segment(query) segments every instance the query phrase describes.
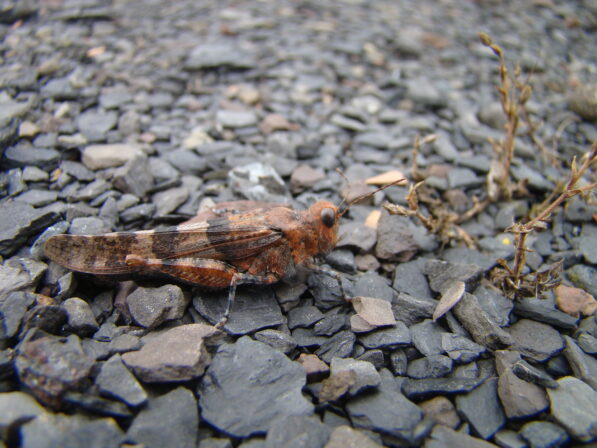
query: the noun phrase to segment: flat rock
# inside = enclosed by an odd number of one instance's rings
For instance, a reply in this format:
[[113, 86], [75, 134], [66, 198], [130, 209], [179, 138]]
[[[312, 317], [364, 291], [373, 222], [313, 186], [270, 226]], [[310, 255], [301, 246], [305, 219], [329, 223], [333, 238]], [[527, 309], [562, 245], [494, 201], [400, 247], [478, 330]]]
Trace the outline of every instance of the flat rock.
[[312, 354], [301, 353], [296, 361], [301, 364], [306, 372], [308, 382], [318, 381], [328, 376], [331, 368], [316, 355]]
[[3, 337], [10, 338], [16, 336], [21, 326], [22, 321], [27, 311], [35, 302], [36, 299], [35, 294], [17, 291], [4, 296], [4, 298], [0, 299], [0, 320], [3, 326]]
[[464, 433], [459, 432], [442, 425], [436, 425], [433, 430], [429, 438], [426, 439], [423, 448], [451, 448], [455, 447], [464, 448], [495, 448], [495, 445], [478, 438], [473, 437]]
[[370, 331], [378, 327], [391, 326], [395, 325], [396, 321], [394, 317], [391, 304], [389, 301], [372, 297], [365, 297], [359, 296], [350, 299], [356, 314], [351, 317], [351, 327], [354, 332], [363, 332]]
[[341, 372], [349, 371], [354, 373], [354, 384], [350, 387], [349, 392], [350, 395], [356, 395], [363, 390], [376, 387], [382, 382], [379, 374], [371, 362], [357, 360], [350, 358], [333, 358], [331, 362], [331, 378]]
[[483, 382], [483, 378], [474, 378], [450, 377], [448, 378], [408, 379], [403, 383], [402, 388], [403, 393], [408, 397], [414, 399], [423, 398], [440, 394], [457, 394], [469, 392], [478, 386]]
[[119, 354], [114, 355], [103, 364], [96, 379], [96, 384], [101, 393], [106, 396], [118, 399], [131, 406], [139, 406], [147, 402], [147, 394], [137, 380], [127, 368], [122, 361]]
[[87, 448], [95, 448], [116, 447], [125, 441], [125, 435], [115, 421], [111, 418], [91, 419], [80, 415], [50, 414], [42, 418], [36, 418], [24, 424], [21, 430], [21, 447], [49, 448], [58, 447]]
[[430, 418], [439, 423], [454, 429], [459, 426], [461, 420], [454, 406], [450, 400], [442, 396], [438, 396], [418, 404], [424, 412], [425, 416]]
[[211, 359], [206, 349], [206, 341], [220, 333], [215, 328], [201, 324], [189, 324], [172, 328], [148, 340], [139, 351], [129, 352], [122, 355], [123, 362], [134, 371], [135, 375], [144, 382], [158, 382], [183, 381], [198, 377], [204, 372]]
[[312, 305], [306, 305], [304, 306], [296, 307], [289, 311], [288, 316], [288, 326], [291, 330], [298, 327], [309, 327], [313, 325], [324, 317], [323, 313], [316, 307]]
[[593, 356], [586, 354], [576, 343], [571, 337], [564, 335], [564, 338], [566, 346], [564, 353], [576, 377], [582, 380], [597, 390], [597, 359]]
[[387, 279], [375, 272], [371, 271], [358, 276], [355, 281], [351, 295], [356, 296], [371, 297], [384, 300], [391, 302], [396, 295], [396, 291], [388, 285]]
[[429, 280], [429, 285], [433, 291], [441, 293], [454, 281], [459, 280], [465, 282], [467, 291], [471, 291], [475, 289], [478, 280], [483, 271], [479, 266], [470, 264], [454, 263], [438, 260], [428, 260], [425, 265], [425, 272]]
[[409, 326], [420, 322], [425, 319], [431, 318], [438, 303], [438, 301], [430, 298], [421, 297], [417, 297], [404, 293], [400, 293], [393, 301], [392, 305], [395, 318]]
[[404, 263], [401, 263], [397, 265], [393, 275], [393, 288], [400, 293], [404, 293], [414, 297], [426, 299], [432, 299], [432, 294], [428, 284], [426, 276], [424, 274], [424, 266], [420, 259]]
[[127, 438], [139, 443], [148, 448], [161, 448], [167, 446], [174, 446], [184, 448], [196, 448], [199, 436], [198, 431], [199, 419], [197, 402], [192, 392], [181, 386], [165, 394], [151, 399], [135, 418], [127, 432]]
[[286, 354], [288, 354], [296, 348], [297, 344], [293, 337], [290, 335], [281, 331], [272, 329], [267, 329], [256, 332], [254, 336], [256, 340], [267, 344], [271, 347], [276, 349]]
[[14, 430], [24, 422], [46, 414], [47, 412], [31, 395], [18, 391], [10, 392], [0, 393], [0, 407], [3, 411], [0, 414], [0, 436], [3, 440], [7, 440], [9, 432]]
[[436, 354], [413, 360], [408, 363], [407, 376], [418, 379], [423, 378], [437, 378], [445, 376], [452, 370], [453, 362], [449, 357], [442, 355]]
[[547, 421], [533, 421], [525, 424], [519, 432], [520, 436], [533, 448], [553, 448], [565, 446], [569, 441], [570, 438], [564, 429], [558, 425]]
[[54, 167], [57, 165], [60, 159], [60, 152], [54, 149], [46, 148], [26, 147], [17, 144], [6, 149], [4, 153], [4, 163], [9, 167], [19, 167], [36, 166], [41, 168]]
[[303, 397], [301, 390], [307, 380], [305, 370], [298, 364], [291, 361], [284, 355], [265, 344], [251, 340], [249, 337], [242, 337], [233, 344], [224, 344], [219, 347], [213, 361], [207, 370], [198, 387], [199, 400], [203, 418], [221, 431], [235, 437], [247, 437], [251, 435], [267, 433], [275, 417], [297, 415], [308, 416], [313, 414], [313, 405]]
[[360, 431], [354, 429], [347, 425], [340, 425], [333, 430], [327, 442], [324, 446], [324, 448], [381, 448], [382, 446], [375, 442]]
[[442, 348], [453, 361], [464, 364], [474, 361], [485, 351], [484, 347], [472, 341], [466, 337], [450, 333], [442, 333]]
[[411, 325], [410, 330], [412, 338], [412, 342], [419, 352], [425, 356], [441, 354], [445, 351], [442, 347], [442, 336], [444, 332], [443, 328], [438, 324], [428, 319], [420, 323], [412, 326]]
[[377, 232], [377, 243], [375, 247], [375, 255], [383, 260], [392, 261], [407, 262], [414, 256], [421, 247], [418, 243], [413, 233], [412, 225], [408, 218], [395, 215], [390, 215], [387, 213], [383, 213], [378, 223]]
[[387, 371], [382, 376], [382, 382], [378, 389], [370, 393], [350, 399], [346, 405], [346, 409], [354, 426], [361, 428], [392, 435], [396, 437], [409, 440], [412, 436], [412, 432], [423, 416], [421, 409], [398, 391], [395, 386], [393, 377]]
[[489, 378], [481, 385], [470, 392], [456, 397], [456, 406], [459, 412], [470, 424], [476, 433], [484, 439], [489, 439], [501, 428], [506, 424], [506, 419], [498, 398], [497, 382], [497, 378]]
[[359, 253], [367, 253], [373, 248], [377, 240], [377, 235], [375, 229], [358, 222], [349, 222], [345, 223], [341, 223], [338, 232], [338, 241], [336, 247], [341, 248], [355, 249]]
[[75, 335], [71, 335], [66, 338], [56, 337], [39, 332], [39, 338], [35, 339], [33, 337], [25, 341], [19, 348], [16, 363], [16, 367], [20, 381], [27, 385], [38, 399], [43, 403], [52, 406], [59, 406], [64, 393], [69, 390], [76, 390], [89, 375], [94, 362], [84, 354], [79, 338]]
[[145, 328], [154, 328], [165, 322], [181, 318], [184, 314], [190, 299], [182, 290], [179, 286], [169, 284], [157, 288], [145, 287], [139, 287], [129, 294], [127, 298], [128, 309], [134, 321], [141, 326]]
[[190, 52], [184, 64], [185, 69], [189, 70], [212, 69], [220, 67], [235, 69], [248, 69], [253, 67], [256, 63], [253, 55], [251, 51], [226, 42], [213, 42], [199, 45]]
[[[224, 327], [225, 331], [234, 335], [241, 335], [254, 332], [263, 328], [276, 326], [283, 323], [283, 317], [278, 303], [271, 287], [260, 287], [249, 286], [237, 288], [236, 296], [227, 322]], [[214, 324], [218, 322], [224, 313], [228, 299], [228, 291], [213, 292], [209, 296], [203, 295], [194, 297], [193, 306], [203, 317]]]
[[70, 330], [80, 335], [87, 335], [96, 332], [99, 328], [99, 327], [92, 310], [88, 303], [82, 299], [77, 297], [71, 297], [63, 302], [62, 305], [66, 310], [68, 317], [67, 323]]
[[588, 442], [597, 439], [597, 392], [586, 383], [576, 378], [568, 376], [558, 379], [559, 388], [549, 389], [547, 391], [551, 405], [551, 414], [555, 419], [559, 423], [571, 434], [574, 439], [584, 442]]
[[290, 447], [297, 447], [302, 446], [306, 447], [321, 448], [326, 444], [331, 432], [331, 428], [323, 424], [317, 416], [309, 416], [296, 415], [292, 416], [280, 416], [273, 421], [265, 440], [265, 448]]
[[239, 111], [225, 110], [221, 110], [216, 113], [216, 120], [218, 124], [225, 128], [240, 128], [250, 126], [255, 126], [257, 123], [257, 117], [254, 112], [250, 111]]
[[576, 324], [578, 319], [555, 308], [554, 304], [548, 301], [539, 299], [528, 298], [523, 300], [518, 300], [514, 302], [514, 313], [518, 315], [564, 329], [572, 329], [576, 328]]
[[509, 328], [509, 332], [514, 341], [512, 349], [520, 351], [523, 356], [530, 358], [538, 362], [545, 361], [558, 353], [564, 348], [564, 342], [559, 333], [550, 326], [528, 319], [521, 319]]
[[82, 153], [82, 161], [86, 168], [94, 171], [107, 168], [116, 167], [123, 165], [127, 162], [135, 158], [143, 155], [143, 151], [138, 146], [130, 144], [98, 144], [87, 146]]
[[112, 111], [106, 112], [89, 110], [81, 114], [77, 118], [77, 125], [79, 130], [88, 141], [98, 141], [105, 140], [106, 133], [116, 125], [118, 118], [118, 114]]
[[510, 314], [514, 306], [514, 302], [506, 297], [497, 289], [484, 286], [480, 286], [475, 290], [474, 294], [480, 306], [497, 325], [501, 327], [508, 326], [510, 321]]
[[113, 176], [113, 186], [124, 193], [132, 194], [138, 197], [144, 197], [153, 186], [154, 179], [151, 173], [147, 157], [143, 155], [134, 158], [115, 170]]
[[456, 317], [477, 343], [491, 349], [496, 349], [506, 347], [512, 344], [513, 340], [510, 334], [500, 328], [481, 307], [477, 299], [474, 295], [465, 292], [461, 299], [453, 309], [453, 311]]
[[363, 345], [365, 347], [369, 349], [384, 348], [394, 348], [411, 344], [411, 334], [407, 326], [401, 322], [397, 322], [395, 326], [390, 328], [381, 329], [365, 334], [359, 336], [359, 340]]
[[31, 236], [43, 230], [59, 220], [59, 215], [55, 212], [48, 209], [35, 209], [30, 205], [22, 202], [14, 201], [2, 201], [2, 206], [3, 218], [0, 222], [0, 255], [4, 256], [8, 256], [15, 252]]
[[331, 338], [322, 343], [315, 353], [318, 356], [324, 361], [328, 363], [335, 357], [343, 358], [351, 355], [356, 341], [356, 336], [350, 331], [341, 331]]

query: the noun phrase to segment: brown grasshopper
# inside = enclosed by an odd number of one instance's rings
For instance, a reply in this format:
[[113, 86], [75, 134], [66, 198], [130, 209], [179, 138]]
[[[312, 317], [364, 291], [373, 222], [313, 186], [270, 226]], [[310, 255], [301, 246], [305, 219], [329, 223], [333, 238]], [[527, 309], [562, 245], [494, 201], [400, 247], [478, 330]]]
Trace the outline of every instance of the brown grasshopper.
[[[104, 275], [162, 275], [190, 284], [213, 288], [229, 288], [228, 303], [224, 314], [217, 326], [222, 327], [226, 322], [235, 297], [237, 284], [270, 284], [278, 281], [296, 265], [309, 263], [315, 256], [326, 254], [335, 247], [340, 219], [353, 204], [382, 190], [405, 181], [401, 179], [352, 200], [342, 209], [327, 201], [318, 201], [305, 211], [296, 211], [285, 205], [263, 203], [256, 209], [218, 216], [218, 209], [214, 209], [210, 219], [199, 216], [185, 223], [163, 231], [150, 230], [133, 232], [117, 232], [98, 235], [57, 235], [48, 239], [44, 247], [46, 256], [53, 261], [71, 270], [86, 273]], [[251, 201], [239, 201], [228, 205], [245, 207]], [[225, 205], [219, 209], [221, 213], [227, 213]]]

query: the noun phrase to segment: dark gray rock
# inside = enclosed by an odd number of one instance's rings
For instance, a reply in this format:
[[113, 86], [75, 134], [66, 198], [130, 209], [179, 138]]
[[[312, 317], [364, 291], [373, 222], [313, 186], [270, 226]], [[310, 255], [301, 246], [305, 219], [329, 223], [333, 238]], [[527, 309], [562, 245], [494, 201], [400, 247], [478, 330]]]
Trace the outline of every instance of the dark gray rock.
[[442, 355], [432, 355], [417, 359], [416, 359], [408, 363], [407, 376], [418, 379], [425, 378], [439, 378], [448, 374], [452, 369], [453, 362], [449, 357]]
[[286, 356], [265, 344], [243, 337], [234, 343], [221, 345], [200, 383], [198, 389], [199, 400], [203, 418], [224, 433], [237, 437], [247, 437], [251, 435], [267, 433], [275, 417], [295, 415], [310, 416], [313, 412], [313, 406], [302, 395], [301, 390], [306, 382], [306, 372], [300, 365], [289, 360]]
[[411, 344], [411, 334], [407, 326], [401, 322], [397, 322], [394, 327], [381, 329], [365, 334], [359, 335], [359, 340], [363, 345], [365, 347], [370, 349], [383, 348], [394, 348]]
[[375, 229], [358, 222], [341, 223], [338, 232], [338, 241], [336, 247], [341, 248], [346, 248], [357, 251], [359, 253], [368, 253], [374, 246], [377, 240], [377, 235]]
[[293, 330], [291, 334], [294, 341], [296, 341], [298, 347], [318, 347], [330, 340], [327, 337], [318, 335], [315, 333], [314, 329], [310, 328], [298, 328]]
[[514, 301], [514, 313], [518, 315], [564, 329], [572, 329], [576, 328], [577, 318], [556, 309], [554, 303], [546, 300], [530, 298], [522, 300]]
[[466, 285], [467, 292], [475, 289], [479, 278], [483, 271], [479, 266], [469, 264], [455, 263], [438, 260], [428, 260], [425, 265], [425, 272], [429, 280], [429, 284], [432, 290], [436, 292], [441, 293], [455, 280], [463, 281]]
[[69, 227], [69, 223], [66, 221], [60, 221], [46, 228], [42, 234], [37, 238], [31, 247], [30, 251], [31, 257], [38, 260], [45, 256], [44, 253], [44, 245], [47, 240], [52, 236], [59, 234], [66, 233]]
[[23, 423], [40, 416], [46, 415], [47, 411], [30, 395], [20, 391], [0, 393], [0, 407], [3, 411], [0, 415], [0, 437], [4, 440], [8, 440], [10, 431], [15, 431]]
[[271, 166], [260, 162], [256, 162], [236, 167], [228, 173], [229, 182], [232, 190], [249, 200], [275, 202], [282, 203], [286, 202], [287, 189], [285, 183], [276, 171]]
[[9, 147], [4, 153], [4, 163], [9, 167], [17, 167], [36, 166], [42, 168], [55, 167], [58, 163], [60, 159], [60, 153], [54, 149], [29, 147], [21, 146], [23, 145], [17, 145]]
[[329, 438], [332, 429], [320, 421], [318, 417], [312, 416], [280, 416], [273, 421], [267, 435], [265, 442], [265, 448], [276, 448], [280, 447], [297, 448], [304, 447], [323, 448]]
[[50, 191], [35, 189], [31, 189], [21, 194], [14, 199], [18, 201], [24, 202], [34, 207], [41, 207], [55, 202], [58, 197], [58, 193], [54, 191]]
[[406, 353], [403, 349], [398, 349], [390, 353], [390, 367], [393, 373], [397, 376], [405, 376], [407, 371], [408, 359]]
[[342, 372], [353, 372], [354, 376], [354, 381], [349, 390], [349, 394], [353, 396], [366, 389], [377, 387], [382, 382], [379, 374], [370, 362], [348, 358], [333, 358], [330, 365], [331, 371], [330, 377], [336, 376]]
[[322, 360], [328, 363], [335, 357], [344, 358], [349, 356], [352, 354], [354, 345], [357, 337], [350, 331], [341, 331], [333, 336], [332, 338], [326, 340], [315, 352]]
[[409, 261], [417, 252], [421, 247], [416, 240], [412, 228], [413, 225], [408, 218], [396, 215], [390, 215], [387, 213], [383, 213], [378, 223], [377, 232], [377, 243], [375, 249], [375, 255], [383, 260], [405, 262]]
[[99, 218], [95, 217], [79, 217], [72, 220], [71, 225], [69, 229], [69, 233], [75, 235], [91, 235], [105, 233], [110, 230], [104, 221]]
[[559, 426], [553, 423], [545, 421], [533, 421], [525, 424], [518, 433], [524, 438], [531, 448], [558, 448], [566, 445], [569, 441], [569, 437], [565, 430]]
[[288, 316], [288, 326], [291, 330], [298, 327], [309, 327], [313, 325], [324, 317], [323, 313], [316, 307], [311, 305], [296, 307], [289, 311]]
[[470, 392], [456, 397], [456, 406], [460, 414], [469, 422], [476, 433], [481, 437], [485, 439], [489, 439], [501, 428], [506, 424], [506, 419], [498, 398], [497, 387], [497, 378], [491, 378]]
[[195, 153], [186, 149], [178, 149], [168, 153], [165, 158], [173, 166], [183, 174], [193, 174], [195, 175], [200, 172], [204, 172], [207, 168], [206, 160]]
[[564, 353], [576, 377], [582, 380], [597, 390], [597, 359], [593, 356], [586, 354], [575, 342], [571, 337], [563, 335], [566, 346]]
[[63, 326], [67, 321], [67, 315], [66, 311], [63, 307], [56, 305], [36, 305], [27, 311], [23, 320], [22, 331], [24, 332], [29, 329], [36, 328], [52, 334], [57, 334], [62, 331]]
[[491, 349], [496, 349], [506, 347], [512, 344], [513, 340], [511, 336], [497, 325], [481, 307], [477, 299], [474, 295], [465, 292], [459, 302], [454, 306], [453, 311], [454, 314], [477, 343]]
[[1, 299], [0, 297], [0, 332], [3, 324], [3, 333], [4, 337], [9, 338], [16, 336], [21, 326], [22, 321], [26, 313], [28, 308], [32, 306], [35, 302], [35, 295], [31, 293], [21, 292], [13, 292]]
[[78, 415], [70, 416], [63, 414], [51, 414], [43, 418], [35, 418], [21, 427], [21, 446], [31, 448], [50, 448], [59, 446], [77, 448], [100, 448], [121, 446], [125, 439], [125, 435], [114, 420], [110, 418], [91, 419]]
[[68, 316], [67, 324], [70, 330], [82, 336], [94, 333], [99, 329], [99, 326], [88, 303], [82, 299], [75, 296], [64, 301], [62, 304], [66, 311]]
[[531, 382], [545, 388], [553, 388], [557, 387], [557, 383], [550, 375], [540, 368], [536, 367], [521, 359], [512, 365], [512, 370], [516, 376], [525, 381]]
[[567, 376], [558, 380], [559, 387], [554, 389], [547, 390], [551, 406], [551, 414], [555, 419], [559, 423], [563, 426], [574, 439], [584, 442], [589, 442], [597, 438], [597, 399], [597, 392], [586, 383], [576, 378]]
[[147, 328], [154, 328], [165, 322], [181, 318], [184, 314], [190, 299], [187, 295], [185, 295], [179, 286], [169, 284], [156, 288], [146, 287], [139, 287], [132, 292], [127, 298], [128, 309], [134, 321], [141, 326]]
[[265, 343], [274, 348], [286, 354], [288, 354], [296, 348], [297, 344], [293, 337], [281, 331], [270, 329], [266, 329], [255, 333], [255, 339], [261, 342]]
[[150, 219], [153, 215], [156, 209], [156, 205], [149, 203], [145, 204], [141, 204], [126, 209], [120, 214], [120, 218], [122, 222], [127, 224], [139, 221], [146, 221]]
[[454, 430], [443, 425], [438, 424], [434, 428], [429, 438], [425, 440], [424, 448], [451, 448], [455, 447], [464, 448], [495, 448], [494, 444], [485, 441]]
[[346, 409], [354, 426], [361, 428], [391, 435], [404, 440], [412, 439], [412, 434], [416, 426], [422, 420], [422, 412], [420, 408], [409, 400], [397, 390], [393, 376], [385, 370], [382, 374], [382, 381], [378, 389], [370, 393], [350, 399], [346, 405]]
[[256, 63], [255, 57], [249, 49], [239, 47], [231, 43], [225, 42], [215, 42], [202, 44], [196, 47], [189, 53], [188, 57], [184, 63], [184, 68], [189, 70], [213, 69], [222, 67], [232, 69], [248, 69], [254, 67]]
[[480, 286], [475, 290], [474, 294], [480, 306], [495, 323], [501, 327], [508, 326], [510, 321], [510, 314], [514, 306], [514, 302], [503, 295], [499, 290], [484, 286]]
[[165, 394], [152, 399], [139, 413], [135, 418], [127, 433], [127, 438], [136, 442], [141, 443], [148, 448], [155, 448], [167, 446], [172, 446], [188, 448], [196, 448], [199, 434], [198, 433], [199, 418], [196, 400], [192, 392], [181, 386]]
[[587, 333], [581, 333], [578, 337], [577, 342], [578, 346], [586, 353], [592, 355], [597, 355], [597, 338]]
[[[336, 306], [345, 304], [346, 302], [337, 280], [329, 275], [322, 272], [311, 272], [308, 278], [308, 287], [315, 300], [315, 303], [318, 308], [325, 310], [330, 309]], [[347, 288], [345, 286], [345, 293]]]
[[106, 396], [118, 399], [131, 406], [140, 406], [147, 402], [147, 395], [143, 388], [132, 374], [123, 363], [120, 355], [116, 354], [102, 364], [101, 370], [96, 378], [96, 384], [101, 393]]
[[196, 378], [202, 375], [211, 358], [206, 348], [213, 338], [217, 338], [220, 332], [213, 327], [201, 324], [189, 324], [172, 328], [158, 335], [143, 340], [144, 344], [141, 350], [129, 352], [122, 355], [122, 359], [127, 366], [132, 369], [136, 377], [145, 382], [157, 382], [184, 381]]
[[574, 285], [588, 292], [595, 297], [597, 294], [597, 269], [591, 266], [578, 264], [566, 271], [566, 275]]
[[141, 340], [138, 336], [128, 333], [124, 333], [113, 338], [109, 343], [109, 350], [111, 354], [120, 353], [126, 353], [126, 352], [139, 350], [142, 346]]
[[389, 286], [386, 279], [375, 272], [370, 271], [362, 275], [358, 276], [354, 284], [352, 294], [354, 296], [372, 297], [386, 300], [392, 302], [393, 298], [398, 294]]
[[141, 198], [145, 196], [153, 186], [154, 180], [149, 165], [148, 159], [144, 156], [140, 156], [126, 162], [124, 166], [117, 168], [113, 177], [113, 184], [116, 188], [124, 193], [129, 193]]
[[106, 133], [116, 125], [118, 118], [117, 113], [111, 111], [107, 112], [88, 110], [77, 117], [77, 126], [79, 130], [89, 142], [102, 141], [106, 140]]
[[417, 258], [417, 260], [401, 263], [397, 265], [393, 275], [393, 288], [400, 293], [404, 293], [413, 297], [428, 299], [432, 299], [432, 294], [429, 288], [427, 280], [424, 274], [424, 265], [423, 260]]
[[130, 419], [134, 416], [125, 403], [104, 398], [89, 392], [85, 393], [70, 391], [63, 396], [63, 403], [73, 409], [83, 413], [117, 418], [118, 419]]
[[357, 271], [354, 253], [349, 250], [338, 249], [333, 251], [325, 257], [326, 263], [330, 265], [333, 269], [350, 274], [354, 274]]
[[[316, 323], [313, 328], [316, 335], [321, 336], [330, 336], [345, 328], [346, 328], [348, 320], [347, 316], [343, 314], [330, 314], [328, 314]], [[333, 311], [329, 312], [333, 313]]]
[[38, 330], [31, 330], [26, 337], [25, 341], [19, 346], [16, 364], [19, 380], [30, 388], [34, 395], [43, 403], [53, 406], [59, 405], [62, 395], [68, 390], [76, 390], [88, 377], [94, 362], [86, 356], [82, 349], [79, 338], [73, 334], [65, 338], [61, 338], [45, 334]]
[[519, 434], [512, 430], [505, 429], [497, 432], [494, 436], [494, 440], [497, 445], [503, 448], [526, 448], [527, 446], [526, 442], [519, 435]]
[[385, 366], [385, 357], [383, 351], [379, 349], [375, 349], [373, 350], [369, 350], [365, 351], [362, 355], [359, 355], [357, 359], [360, 361], [366, 361], [371, 363], [378, 370]]
[[420, 323], [412, 326], [411, 325], [410, 330], [412, 338], [412, 342], [419, 352], [425, 356], [441, 354], [445, 351], [442, 347], [442, 337], [444, 330], [440, 325], [428, 319]]
[[216, 115], [216, 120], [218, 124], [225, 128], [240, 128], [250, 126], [255, 126], [257, 123], [257, 117], [254, 112], [250, 111], [223, 110], [219, 110]]
[[1, 204], [3, 214], [3, 218], [0, 222], [0, 255], [5, 256], [10, 255], [20, 248], [30, 236], [34, 235], [59, 220], [59, 215], [53, 211], [46, 209], [36, 209], [29, 205], [18, 201], [3, 201]]
[[[254, 332], [263, 328], [276, 326], [283, 323], [283, 317], [278, 303], [270, 287], [247, 286], [238, 288], [236, 292], [235, 300], [228, 320], [224, 328], [229, 333], [235, 335], [241, 335]], [[214, 324], [218, 322], [223, 314], [228, 300], [228, 291], [220, 291], [208, 294], [202, 294], [193, 298], [193, 306], [203, 317]]]
[[521, 352], [522, 355], [538, 362], [543, 362], [560, 352], [564, 347], [564, 342], [559, 333], [550, 326], [528, 319], [521, 319], [509, 328], [509, 332], [514, 341], [512, 348]]
[[477, 359], [485, 350], [483, 346], [475, 343], [466, 337], [450, 333], [442, 333], [442, 348], [452, 360], [458, 363], [463, 364], [469, 363]]
[[456, 189], [458, 188], [463, 189], [471, 188], [479, 186], [483, 184], [484, 178], [476, 175], [474, 171], [468, 168], [452, 168], [447, 172], [448, 186], [449, 188]]
[[473, 378], [451, 377], [449, 378], [407, 379], [402, 386], [402, 390], [405, 395], [412, 399], [416, 399], [423, 398], [440, 394], [459, 394], [469, 392], [481, 384], [485, 380], [482, 378]]
[[429, 298], [411, 296], [410, 294], [400, 293], [394, 300], [392, 304], [392, 308], [396, 319], [403, 322], [407, 325], [410, 326], [433, 316], [433, 313], [439, 301]]

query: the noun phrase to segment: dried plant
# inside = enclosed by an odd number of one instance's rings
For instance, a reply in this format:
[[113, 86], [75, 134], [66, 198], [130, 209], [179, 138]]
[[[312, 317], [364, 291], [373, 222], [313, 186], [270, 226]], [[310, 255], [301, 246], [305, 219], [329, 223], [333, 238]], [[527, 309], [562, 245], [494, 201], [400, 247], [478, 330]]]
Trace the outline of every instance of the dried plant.
[[515, 243], [515, 254], [512, 267], [503, 259], [498, 259], [499, 266], [493, 270], [492, 277], [495, 283], [501, 286], [510, 298], [529, 296], [538, 296], [543, 292], [559, 285], [559, 279], [562, 267], [562, 262], [557, 262], [542, 272], [533, 272], [523, 275], [523, 269], [526, 263], [526, 255], [529, 250], [526, 246], [526, 239], [531, 232], [543, 230], [547, 227], [547, 223], [553, 213], [563, 202], [572, 197], [581, 194], [586, 194], [597, 187], [597, 181], [576, 187], [583, 175], [597, 158], [597, 142], [594, 142], [591, 149], [585, 156], [581, 166], [577, 168], [576, 159], [572, 161], [569, 179], [555, 199], [543, 204], [536, 216], [525, 223], [516, 223], [505, 230], [514, 233]]

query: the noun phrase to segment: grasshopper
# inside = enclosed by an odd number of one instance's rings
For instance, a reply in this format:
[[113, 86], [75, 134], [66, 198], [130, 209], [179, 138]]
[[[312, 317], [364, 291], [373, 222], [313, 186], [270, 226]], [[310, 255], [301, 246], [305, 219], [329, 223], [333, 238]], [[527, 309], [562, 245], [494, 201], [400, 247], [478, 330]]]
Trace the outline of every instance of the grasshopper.
[[[318, 201], [302, 212], [285, 205], [261, 203], [259, 208], [246, 210], [251, 201], [240, 201], [224, 204], [208, 215], [201, 215], [173, 228], [159, 231], [116, 232], [98, 235], [56, 235], [48, 239], [44, 247], [46, 256], [53, 261], [73, 271], [101, 275], [121, 275], [164, 276], [189, 284], [212, 288], [229, 288], [227, 305], [223, 316], [216, 326], [220, 328], [225, 325], [234, 301], [237, 286], [243, 284], [273, 284], [293, 270], [293, 266], [302, 264], [313, 266], [310, 261], [315, 257], [329, 253], [336, 245], [339, 220], [353, 204], [382, 190], [406, 180], [401, 179], [352, 200], [343, 208], [326, 201]], [[228, 213], [229, 208], [241, 208], [239, 213]]]

